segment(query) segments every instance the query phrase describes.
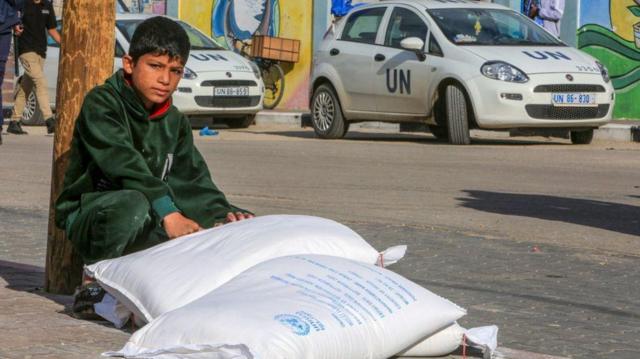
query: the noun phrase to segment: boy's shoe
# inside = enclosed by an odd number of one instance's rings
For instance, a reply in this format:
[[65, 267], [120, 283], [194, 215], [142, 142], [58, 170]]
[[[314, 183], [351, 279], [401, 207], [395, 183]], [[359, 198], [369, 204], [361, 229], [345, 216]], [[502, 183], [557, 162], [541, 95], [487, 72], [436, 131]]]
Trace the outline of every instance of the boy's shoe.
[[24, 135], [28, 134], [27, 132], [23, 130], [19, 121], [10, 121], [7, 130], [8, 133], [19, 135]]
[[45, 120], [45, 124], [47, 129], [47, 134], [51, 134], [55, 132], [56, 124], [55, 116], [54, 118], [53, 116]]
[[103, 320], [100, 316], [95, 313], [94, 304], [101, 302], [106, 292], [104, 290], [96, 281], [79, 286], [74, 293], [74, 302], [72, 308], [72, 314], [76, 319], [93, 320]]

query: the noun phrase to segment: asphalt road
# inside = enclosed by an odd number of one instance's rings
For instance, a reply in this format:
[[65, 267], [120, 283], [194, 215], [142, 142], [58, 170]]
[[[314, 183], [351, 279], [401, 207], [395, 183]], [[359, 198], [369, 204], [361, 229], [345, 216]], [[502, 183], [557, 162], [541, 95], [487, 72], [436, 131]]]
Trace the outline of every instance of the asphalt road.
[[[410, 246], [407, 258], [391, 268], [470, 310], [460, 323], [466, 327], [491, 324], [500, 326], [500, 345], [511, 348], [574, 358], [637, 358], [640, 354], [640, 219], [640, 143], [597, 143], [587, 146], [572, 146], [567, 141], [541, 138], [509, 139], [495, 134], [474, 141], [473, 146], [451, 146], [437, 141], [427, 134], [402, 134], [369, 130], [351, 131], [345, 140], [329, 141], [314, 139], [311, 131], [288, 127], [254, 127], [249, 130], [223, 131], [216, 137], [197, 137], [196, 142], [209, 164], [216, 181], [233, 203], [261, 214], [283, 213], [320, 215], [351, 225], [379, 250], [398, 243]], [[0, 151], [0, 216], [2, 225], [0, 260], [44, 267], [52, 138], [38, 128], [29, 136], [6, 136]]]

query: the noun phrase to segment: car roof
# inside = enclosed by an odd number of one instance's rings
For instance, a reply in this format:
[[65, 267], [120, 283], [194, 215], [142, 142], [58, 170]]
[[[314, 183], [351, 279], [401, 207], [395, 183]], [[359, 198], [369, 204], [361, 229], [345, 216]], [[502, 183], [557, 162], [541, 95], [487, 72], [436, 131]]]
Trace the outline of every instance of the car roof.
[[433, 9], [454, 8], [476, 8], [499, 9], [508, 9], [508, 8], [499, 4], [495, 4], [488, 2], [476, 0], [382, 0], [378, 2], [367, 2], [371, 5], [378, 4], [400, 4], [411, 5], [417, 8]]

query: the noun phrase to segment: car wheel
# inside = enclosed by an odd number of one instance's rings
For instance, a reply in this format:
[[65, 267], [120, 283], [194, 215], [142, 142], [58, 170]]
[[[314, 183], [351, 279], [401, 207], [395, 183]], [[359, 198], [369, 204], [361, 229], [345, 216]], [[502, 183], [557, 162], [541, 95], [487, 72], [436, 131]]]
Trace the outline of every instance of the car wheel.
[[40, 125], [44, 125], [44, 119], [42, 114], [39, 108], [35, 93], [36, 92], [31, 91], [28, 95], [26, 99], [25, 107], [21, 117], [21, 121], [24, 125], [33, 126]]
[[447, 140], [448, 138], [448, 132], [446, 127], [433, 125], [428, 125], [428, 127], [430, 131], [434, 136], [435, 137], [440, 140]]
[[335, 139], [343, 137], [348, 129], [343, 117], [341, 107], [334, 90], [328, 84], [323, 84], [318, 87], [313, 94], [311, 114], [312, 116], [312, 125], [317, 136], [326, 139]]
[[588, 130], [581, 130], [571, 131], [571, 142], [574, 144], [590, 144], [592, 141], [594, 133], [594, 129], [590, 129]]
[[459, 85], [449, 85], [446, 89], [446, 113], [448, 137], [450, 143], [457, 145], [466, 145], [470, 144], [470, 140], [468, 114], [468, 105], [463, 91]]
[[247, 128], [251, 125], [254, 124], [255, 119], [255, 115], [248, 115], [246, 116], [238, 119], [228, 120], [227, 123], [228, 127], [237, 129], [242, 128]]

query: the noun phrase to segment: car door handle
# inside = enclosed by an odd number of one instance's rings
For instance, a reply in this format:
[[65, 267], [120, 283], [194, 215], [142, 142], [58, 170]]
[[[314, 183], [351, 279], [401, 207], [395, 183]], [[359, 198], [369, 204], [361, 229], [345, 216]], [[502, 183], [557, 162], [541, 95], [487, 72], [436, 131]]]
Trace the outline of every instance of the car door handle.
[[382, 61], [383, 61], [387, 58], [382, 54], [376, 54], [374, 58], [374, 60], [379, 62]]
[[330, 53], [331, 56], [335, 56], [339, 54], [340, 52], [341, 51], [335, 48], [334, 48], [332, 49], [331, 49], [329, 53]]

